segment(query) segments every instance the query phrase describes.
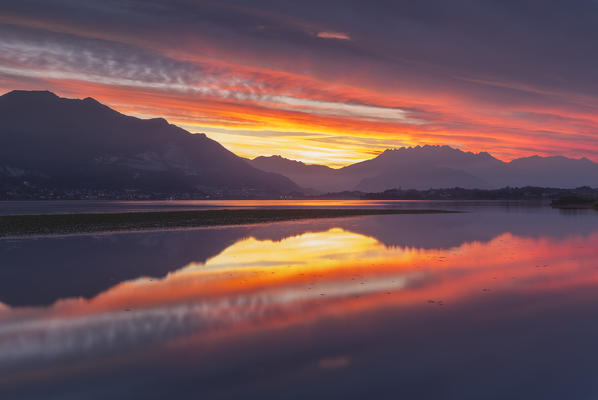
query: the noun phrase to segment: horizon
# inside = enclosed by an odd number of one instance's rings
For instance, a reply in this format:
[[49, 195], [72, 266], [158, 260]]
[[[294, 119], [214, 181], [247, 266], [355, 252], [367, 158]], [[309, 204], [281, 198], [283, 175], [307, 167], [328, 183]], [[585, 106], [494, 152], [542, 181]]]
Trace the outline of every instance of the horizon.
[[79, 4], [59, 0], [30, 7], [26, 3], [2, 4], [0, 23], [0, 90], [6, 92], [16, 88], [52, 91], [62, 97], [93, 98], [124, 114], [147, 118], [161, 117], [189, 131], [204, 133], [240, 156], [249, 158], [278, 154], [289, 159], [336, 168], [372, 158], [388, 148], [423, 145], [448, 145], [468, 152], [488, 152], [502, 161], [534, 155], [598, 159], [598, 90], [592, 52], [598, 32], [592, 16], [598, 12], [597, 2], [585, 1], [574, 4], [547, 4], [533, 1], [514, 4], [477, 3], [474, 8], [464, 2], [443, 3], [375, 5], [307, 2], [300, 5], [264, 2], [174, 3], [129, 1]]

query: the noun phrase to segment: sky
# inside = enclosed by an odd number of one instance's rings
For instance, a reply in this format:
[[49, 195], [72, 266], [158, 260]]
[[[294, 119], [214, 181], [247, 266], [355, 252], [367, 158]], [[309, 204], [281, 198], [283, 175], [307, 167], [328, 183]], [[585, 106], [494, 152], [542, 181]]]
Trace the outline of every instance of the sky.
[[377, 1], [295, 0], [161, 0], [1, 0], [0, 5], [0, 94], [14, 89], [49, 90], [63, 97], [92, 97], [124, 113], [144, 118], [161, 117], [194, 133], [203, 132], [240, 156], [280, 155], [293, 159], [337, 167], [374, 157], [387, 148], [428, 144], [448, 145], [469, 151], [487, 151], [504, 160], [536, 154], [588, 158], [598, 162], [598, 1], [460, 0]]

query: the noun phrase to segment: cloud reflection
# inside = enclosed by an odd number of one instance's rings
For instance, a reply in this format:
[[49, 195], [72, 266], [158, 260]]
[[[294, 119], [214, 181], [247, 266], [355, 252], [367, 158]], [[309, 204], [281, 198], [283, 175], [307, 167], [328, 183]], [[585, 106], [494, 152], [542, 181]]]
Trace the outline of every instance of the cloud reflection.
[[298, 324], [312, 324], [330, 317], [354, 318], [363, 313], [385, 308], [424, 307], [447, 308], [480, 297], [502, 292], [519, 293], [560, 291], [598, 283], [598, 271], [586, 268], [597, 257], [598, 233], [561, 240], [542, 238], [524, 238], [505, 233], [486, 243], [468, 242], [449, 249], [419, 249], [385, 246], [373, 238], [337, 228], [321, 232], [309, 232], [276, 241], [247, 238], [237, 242], [202, 264], [192, 263], [159, 279], [142, 278], [120, 283], [91, 299], [64, 299], [49, 307], [11, 308], [0, 313], [0, 370], [9, 371], [32, 365], [42, 365], [50, 360], [69, 362], [82, 358], [107, 358], [139, 349], [151, 350], [182, 340], [207, 338], [222, 335], [242, 337], [250, 332], [260, 332]]

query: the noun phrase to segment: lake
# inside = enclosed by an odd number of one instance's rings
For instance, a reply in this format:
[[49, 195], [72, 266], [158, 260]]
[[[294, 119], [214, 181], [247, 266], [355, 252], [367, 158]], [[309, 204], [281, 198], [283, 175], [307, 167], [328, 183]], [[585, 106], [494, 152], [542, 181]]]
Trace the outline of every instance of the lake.
[[[481, 399], [590, 399], [598, 397], [598, 212], [587, 210], [565, 212], [549, 208], [497, 203], [436, 203], [434, 207], [469, 211], [457, 214], [371, 216], [229, 227], [11, 239], [0, 239], [0, 399], [231, 398], [263, 399], [298, 398]], [[48, 212], [100, 211], [161, 209], [162, 205], [144, 203], [124, 206], [58, 205]], [[411, 202], [352, 204], [351, 206], [432, 207]], [[38, 206], [14, 205], [8, 213], [39, 212]], [[253, 202], [231, 207], [271, 207], [279, 204]]]
[[97, 201], [89, 200], [68, 200], [64, 201], [0, 201], [0, 215], [49, 214], [76, 213], [111, 213], [165, 211], [178, 211], [216, 209], [246, 209], [269, 208], [393, 208], [411, 209], [415, 208], [464, 210], [473, 207], [524, 207], [537, 206], [537, 203], [498, 201], [431, 201], [389, 200], [175, 200], [153, 201], [119, 201], [101, 200]]

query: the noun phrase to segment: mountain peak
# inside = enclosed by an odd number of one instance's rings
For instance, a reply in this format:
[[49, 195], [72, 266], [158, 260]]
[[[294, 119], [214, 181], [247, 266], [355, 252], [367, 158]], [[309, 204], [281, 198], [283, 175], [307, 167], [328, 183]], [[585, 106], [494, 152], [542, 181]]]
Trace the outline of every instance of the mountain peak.
[[94, 104], [101, 104], [100, 102], [95, 99], [91, 97], [87, 97], [83, 99], [84, 102]]
[[284, 176], [257, 170], [216, 142], [201, 135], [194, 135], [181, 128], [170, 124], [164, 118], [142, 119], [122, 114], [90, 97], [79, 99], [62, 98], [48, 91], [12, 91], [0, 97], [0, 165], [29, 172], [43, 190], [90, 188], [94, 190], [116, 190], [133, 189], [148, 193], [194, 192], [223, 194], [229, 191], [238, 195], [270, 193], [276, 194], [300, 189]]
[[34, 98], [43, 99], [41, 98], [50, 99], [58, 99], [59, 97], [54, 93], [50, 91], [46, 90], [13, 90], [6, 93], [0, 97], [5, 98]]
[[465, 153], [461, 150], [447, 145], [432, 145], [426, 144], [424, 145], [408, 146], [404, 146], [396, 148], [389, 148], [385, 150], [380, 154], [394, 154], [404, 152], [434, 151], [448, 151], [452, 152]]
[[475, 159], [490, 161], [495, 160], [500, 161], [487, 152], [481, 152], [477, 153], [466, 151], [446, 145], [434, 145], [424, 144], [426, 145], [406, 146], [397, 148], [387, 149], [381, 153], [375, 158], [386, 159], [392, 159], [398, 156], [405, 157], [423, 156], [436, 157], [462, 157], [477, 158]]
[[267, 162], [265, 161], [272, 162], [289, 164], [300, 165], [304, 165], [306, 164], [301, 161], [299, 161], [286, 158], [280, 155], [273, 155], [269, 156], [259, 156], [253, 159], [252, 161], [259, 162]]
[[[30, 90], [13, 90], [0, 97], [6, 104], [12, 104], [12, 106], [17, 108], [30, 107], [58, 107], [62, 110], [68, 104], [76, 104], [85, 107], [82, 109], [92, 110], [92, 112], [98, 110], [116, 112], [116, 111], [94, 99], [89, 96], [83, 99], [63, 98], [48, 90]], [[54, 111], [60, 112], [58, 109]]]

